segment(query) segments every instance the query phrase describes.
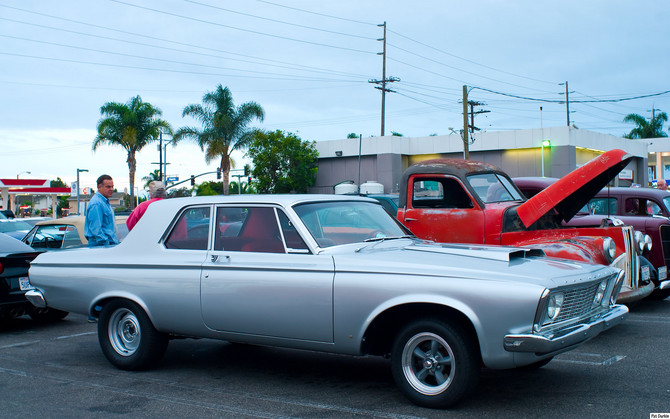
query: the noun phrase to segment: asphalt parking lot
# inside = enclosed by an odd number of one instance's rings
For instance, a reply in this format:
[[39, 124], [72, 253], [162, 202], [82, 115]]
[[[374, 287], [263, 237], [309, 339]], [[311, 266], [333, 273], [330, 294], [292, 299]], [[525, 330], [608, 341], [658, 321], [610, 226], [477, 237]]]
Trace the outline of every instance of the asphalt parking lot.
[[449, 411], [430, 410], [411, 405], [394, 386], [387, 360], [380, 358], [360, 358], [283, 349], [238, 345], [215, 341], [183, 339], [171, 342], [165, 358], [156, 369], [144, 372], [125, 372], [112, 367], [103, 356], [97, 343], [97, 325], [88, 323], [84, 316], [71, 315], [61, 322], [45, 325], [36, 324], [26, 317], [12, 320], [0, 327], [0, 387], [2, 394], [2, 417], [232, 417], [378, 417], [382, 418], [437, 417], [479, 418], [484, 417], [600, 417], [649, 418], [651, 413], [670, 413], [670, 304], [669, 300], [637, 303], [626, 321], [573, 351], [560, 355], [544, 368], [533, 371], [501, 371], [483, 370], [480, 385], [475, 395]]

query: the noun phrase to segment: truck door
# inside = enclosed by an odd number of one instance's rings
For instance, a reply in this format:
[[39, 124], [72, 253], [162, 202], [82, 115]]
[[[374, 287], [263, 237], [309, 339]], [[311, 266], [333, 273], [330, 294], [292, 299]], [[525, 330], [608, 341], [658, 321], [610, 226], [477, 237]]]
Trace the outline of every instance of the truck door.
[[410, 178], [408, 185], [406, 209], [400, 220], [407, 227], [418, 237], [439, 242], [464, 243], [484, 243], [484, 213], [477, 203], [466, 190], [458, 179], [453, 177], [429, 175], [418, 175]]

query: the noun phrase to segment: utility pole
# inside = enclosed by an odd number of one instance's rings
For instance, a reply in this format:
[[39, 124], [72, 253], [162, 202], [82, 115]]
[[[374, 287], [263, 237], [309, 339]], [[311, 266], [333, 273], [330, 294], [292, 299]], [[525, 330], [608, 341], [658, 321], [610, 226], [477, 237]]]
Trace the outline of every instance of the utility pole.
[[559, 85], [565, 85], [565, 90], [566, 102], [565, 100], [566, 108], [566, 115], [567, 125], [569, 128], [570, 124], [570, 119], [569, 100], [569, 96], [568, 81], [565, 81], [565, 83], [559, 83]]
[[470, 130], [471, 134], [474, 134], [475, 130], [476, 131], [482, 130], [481, 129], [475, 126], [474, 123], [474, 118], [476, 114], [481, 114], [491, 112], [488, 110], [484, 110], [476, 111], [475, 113], [474, 108], [476, 106], [482, 106], [486, 105], [485, 103], [474, 101], [468, 101], [468, 105], [470, 106], [470, 119], [471, 121], [470, 126]]
[[462, 137], [464, 148], [464, 159], [467, 160], [469, 159], [469, 141], [468, 118], [468, 110], [467, 108], [468, 104], [467, 95], [468, 97], [467, 86], [463, 84], [463, 92], [462, 90], [463, 97], [462, 101], [463, 105], [463, 130]]
[[383, 52], [376, 54], [378, 55], [382, 55], [382, 80], [369, 80], [369, 83], [377, 84], [382, 86], [375, 86], [375, 88], [381, 90], [382, 94], [381, 111], [381, 136], [385, 136], [385, 92], [395, 92], [392, 90], [386, 88], [386, 83], [400, 81], [400, 79], [396, 77], [389, 77], [387, 80], [386, 73], [386, 21], [382, 24], [376, 25], [379, 27], [383, 27], [383, 38], [376, 39], [379, 41], [383, 41]]
[[162, 182], [163, 180], [163, 160], [162, 139], [162, 130], [159, 130], [159, 144], [158, 148], [159, 154], [159, 178]]

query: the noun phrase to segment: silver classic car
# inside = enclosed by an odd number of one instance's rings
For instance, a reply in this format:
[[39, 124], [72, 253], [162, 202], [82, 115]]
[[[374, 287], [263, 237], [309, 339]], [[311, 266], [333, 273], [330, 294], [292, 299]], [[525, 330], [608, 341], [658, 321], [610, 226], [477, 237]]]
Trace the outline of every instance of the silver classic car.
[[29, 275], [32, 288], [26, 295], [34, 305], [99, 317], [98, 334], [103, 354], [118, 368], [129, 370], [147, 369], [159, 362], [171, 337], [198, 337], [354, 355], [390, 355], [393, 376], [402, 392], [416, 404], [440, 409], [455, 404], [475, 389], [482, 366], [494, 369], [537, 367], [622, 321], [628, 312], [627, 307], [614, 304], [622, 285], [622, 272], [613, 268], [545, 257], [542, 251], [519, 248], [432, 243], [416, 239], [373, 199], [338, 195], [243, 195], [168, 199], [154, 202], [123, 242], [114, 247], [70, 250], [43, 253], [33, 261]]

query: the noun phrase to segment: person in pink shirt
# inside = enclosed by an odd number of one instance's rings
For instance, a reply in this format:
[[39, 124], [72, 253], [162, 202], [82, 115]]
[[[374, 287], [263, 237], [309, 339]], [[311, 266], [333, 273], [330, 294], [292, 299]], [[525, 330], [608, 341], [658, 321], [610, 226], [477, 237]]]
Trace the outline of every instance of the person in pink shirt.
[[166, 198], [166, 191], [164, 183], [160, 181], [153, 181], [149, 183], [150, 199], [139, 204], [131, 213], [126, 222], [129, 231], [132, 230], [137, 223], [144, 214], [149, 205], [153, 202], [162, 199]]

